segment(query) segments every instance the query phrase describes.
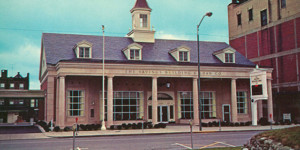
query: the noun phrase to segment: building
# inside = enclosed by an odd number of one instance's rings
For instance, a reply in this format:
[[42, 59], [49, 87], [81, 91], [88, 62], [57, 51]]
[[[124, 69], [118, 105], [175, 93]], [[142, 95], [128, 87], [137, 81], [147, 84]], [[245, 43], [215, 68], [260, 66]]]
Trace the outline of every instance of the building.
[[[142, 120], [151, 122], [155, 124], [161, 122], [188, 123], [192, 118], [195, 124], [199, 124], [199, 109], [202, 109], [202, 121], [205, 122], [221, 120], [235, 122], [252, 121], [250, 90], [250, 75], [254, 70], [258, 70], [255, 65], [226, 43], [222, 42], [200, 42], [201, 58], [201, 92], [198, 97], [197, 41], [172, 40], [154, 39], [155, 32], [151, 27], [151, 9], [145, 0], [137, 0], [134, 7], [130, 11], [132, 15], [132, 30], [124, 37], [117, 37], [82, 35], [44, 33], [42, 37], [40, 68], [40, 75], [41, 89], [45, 91], [45, 121], [55, 120], [56, 125], [63, 127], [73, 125], [78, 118], [78, 124], [85, 124], [100, 123], [104, 119], [107, 126], [125, 123], [134, 123]], [[272, 109], [272, 96], [271, 89], [272, 69], [266, 68], [262, 71], [266, 75], [264, 79], [259, 79], [269, 84], [265, 86], [264, 93], [269, 92], [268, 106]], [[105, 49], [105, 55], [104, 88], [102, 86], [103, 62], [103, 49]], [[103, 106], [102, 89], [105, 93]]]
[[[274, 103], [274, 116], [277, 121], [281, 120], [284, 113], [291, 113], [292, 119], [300, 120], [300, 92], [299, 70], [300, 62], [299, 54], [300, 36], [300, 0], [294, 0], [234, 0], [228, 6], [229, 36], [230, 45], [251, 61], [262, 66], [268, 66], [274, 69], [272, 74], [273, 78], [272, 82]], [[265, 102], [260, 102], [259, 104], [261, 109], [262, 109], [267, 107]], [[268, 116], [265, 110], [264, 112], [264, 117]]]
[[35, 120], [43, 120], [43, 102], [44, 92], [39, 90], [33, 91], [35, 90], [29, 90], [29, 72], [26, 77], [22, 77], [20, 73], [13, 77], [8, 77], [7, 70], [1, 70], [0, 87], [0, 123], [10, 123], [25, 122], [29, 122], [31, 117]]

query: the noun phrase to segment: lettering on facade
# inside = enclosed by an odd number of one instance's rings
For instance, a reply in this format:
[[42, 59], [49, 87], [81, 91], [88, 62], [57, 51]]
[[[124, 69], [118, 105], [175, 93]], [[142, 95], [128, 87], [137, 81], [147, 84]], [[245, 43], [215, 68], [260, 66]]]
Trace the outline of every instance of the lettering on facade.
[[[193, 76], [198, 75], [198, 72], [196, 71], [181, 71], [165, 70], [125, 70], [126, 74], [141, 75], [182, 75]], [[222, 72], [208, 72], [202, 71], [200, 72], [202, 76], [221, 76], [222, 74]]]

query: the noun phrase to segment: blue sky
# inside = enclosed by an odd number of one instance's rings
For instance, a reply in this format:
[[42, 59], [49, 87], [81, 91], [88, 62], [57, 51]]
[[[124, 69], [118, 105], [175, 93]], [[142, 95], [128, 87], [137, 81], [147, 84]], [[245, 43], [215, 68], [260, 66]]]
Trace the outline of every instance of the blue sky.
[[[40, 83], [38, 78], [39, 72], [40, 50], [42, 33], [62, 33], [73, 34], [102, 35], [101, 25], [105, 25], [105, 36], [125, 36], [131, 27], [131, 18], [130, 9], [134, 6], [135, 0], [0, 0], [0, 69], [8, 69], [8, 76], [14, 76], [19, 72], [24, 76], [30, 72], [30, 89], [40, 89]], [[173, 39], [196, 40], [196, 27], [204, 14], [209, 11], [213, 12], [213, 16], [209, 18], [205, 18], [200, 27], [200, 41], [219, 41], [228, 43], [228, 25], [227, 6], [232, 0], [146, 0], [152, 9], [151, 18], [151, 24], [156, 29], [155, 37], [161, 39]]]

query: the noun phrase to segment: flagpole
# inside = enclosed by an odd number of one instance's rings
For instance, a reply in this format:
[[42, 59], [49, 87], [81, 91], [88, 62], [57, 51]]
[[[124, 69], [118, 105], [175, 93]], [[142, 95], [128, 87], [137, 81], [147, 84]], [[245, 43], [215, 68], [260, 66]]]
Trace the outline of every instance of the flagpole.
[[103, 37], [103, 49], [102, 53], [103, 51], [102, 56], [102, 125], [101, 130], [106, 130], [105, 121], [105, 78], [104, 74], [105, 68], [104, 69], [105, 65], [105, 42], [104, 29], [104, 25], [102, 25]]

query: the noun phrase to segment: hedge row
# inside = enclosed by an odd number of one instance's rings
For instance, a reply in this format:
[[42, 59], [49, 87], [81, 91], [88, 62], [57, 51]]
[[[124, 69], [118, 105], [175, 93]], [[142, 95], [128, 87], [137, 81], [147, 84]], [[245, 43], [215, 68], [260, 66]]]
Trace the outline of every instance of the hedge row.
[[245, 122], [238, 122], [232, 123], [234, 122], [229, 122], [223, 121], [220, 123], [216, 121], [212, 121], [214, 122], [202, 123], [203, 128], [204, 127], [219, 127], [219, 124], [224, 127], [225, 126], [248, 126], [252, 124], [252, 123], [251, 121]]
[[142, 129], [142, 128], [146, 129], [149, 128], [147, 129], [156, 128], [166, 128], [166, 124], [162, 123], [156, 124], [153, 126], [152, 122], [147, 122], [143, 123], [127, 123], [129, 124], [124, 123], [121, 125], [114, 125], [110, 126], [110, 129], [113, 130], [118, 129], [116, 130], [129, 129]]

